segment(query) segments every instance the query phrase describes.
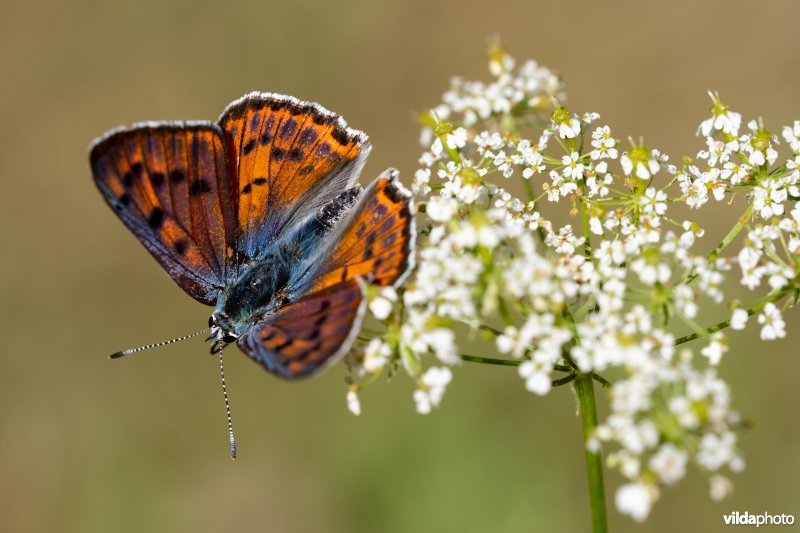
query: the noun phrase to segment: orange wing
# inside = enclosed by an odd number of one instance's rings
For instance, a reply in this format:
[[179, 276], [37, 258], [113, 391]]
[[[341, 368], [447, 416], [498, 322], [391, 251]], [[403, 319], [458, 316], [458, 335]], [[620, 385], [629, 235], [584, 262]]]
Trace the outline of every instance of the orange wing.
[[302, 285], [309, 287], [306, 292], [313, 292], [359, 277], [368, 282], [382, 286], [399, 284], [413, 265], [414, 239], [415, 233], [411, 195], [397, 180], [397, 171], [389, 170], [367, 188], [359, 202], [352, 210], [350, 215], [340, 223], [341, 229], [329, 237], [329, 246], [315, 258], [303, 278]]
[[366, 136], [362, 132], [348, 128], [342, 118], [313, 103], [303, 102], [290, 97], [265, 93], [252, 93], [230, 104], [218, 121], [226, 136], [232, 165], [238, 178], [238, 203], [239, 252], [254, 258], [286, 228], [318, 210], [355, 183], [370, 149]]
[[90, 158], [95, 181], [106, 201], [175, 281], [191, 296], [206, 304], [213, 304], [228, 275], [226, 259], [236, 241], [235, 219], [229, 192], [231, 184], [221, 130], [212, 123], [148, 123], [110, 132], [92, 144]]

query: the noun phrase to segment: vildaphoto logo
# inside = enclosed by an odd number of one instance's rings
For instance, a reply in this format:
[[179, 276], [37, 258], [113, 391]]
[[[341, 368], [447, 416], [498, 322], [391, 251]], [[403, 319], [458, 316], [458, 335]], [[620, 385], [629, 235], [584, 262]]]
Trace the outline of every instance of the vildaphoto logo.
[[754, 525], [757, 527], [764, 525], [790, 525], [794, 524], [795, 520], [794, 516], [790, 514], [780, 514], [772, 515], [768, 513], [754, 514], [747, 512], [741, 513], [737, 511], [723, 516], [725, 525]]

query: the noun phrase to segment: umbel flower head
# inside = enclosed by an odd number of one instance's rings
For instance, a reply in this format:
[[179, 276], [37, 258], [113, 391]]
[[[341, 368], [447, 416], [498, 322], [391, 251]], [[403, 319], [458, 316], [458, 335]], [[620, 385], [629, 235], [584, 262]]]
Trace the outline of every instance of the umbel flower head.
[[[417, 385], [412, 397], [418, 413], [427, 414], [440, 407], [460, 363], [485, 358], [464, 355], [474, 334], [492, 340], [497, 355], [516, 365], [521, 387], [541, 396], [579, 376], [590, 375], [604, 384], [609, 411], [586, 443], [591, 450], [605, 449], [608, 464], [625, 478], [614, 499], [619, 512], [644, 520], [662, 487], [677, 484], [691, 465], [709, 478], [711, 496], [717, 500], [732, 490], [728, 475], [745, 467], [736, 439], [742, 417], [731, 408], [731, 392], [717, 370], [732, 354], [724, 328], [756, 328], [763, 341], [786, 336], [782, 312], [796, 300], [800, 283], [797, 273], [800, 245], [800, 121], [781, 129], [785, 154], [779, 157], [779, 139], [756, 120], [746, 122], [712, 93], [711, 116], [700, 123], [697, 158], [673, 162], [666, 154], [641, 142], [620, 143], [596, 113], [577, 114], [566, 108], [563, 83], [553, 72], [531, 60], [520, 65], [498, 48], [492, 48], [489, 83], [454, 78], [440, 105], [422, 115], [424, 148], [412, 185], [419, 206], [417, 268], [402, 290], [373, 290], [369, 308], [380, 330], [367, 333], [350, 361], [352, 376], [346, 402], [355, 415], [362, 410], [357, 396], [379, 376], [405, 372]], [[730, 214], [730, 231], [720, 243], [704, 241], [703, 206], [724, 201]], [[737, 283], [753, 294], [745, 302], [731, 297]], [[701, 317], [727, 315], [721, 323], [706, 323]]]

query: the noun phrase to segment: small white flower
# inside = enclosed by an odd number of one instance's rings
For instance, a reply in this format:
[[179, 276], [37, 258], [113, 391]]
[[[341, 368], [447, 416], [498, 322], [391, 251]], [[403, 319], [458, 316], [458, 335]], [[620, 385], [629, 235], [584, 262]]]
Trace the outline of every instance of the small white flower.
[[685, 476], [685, 469], [688, 459], [686, 452], [675, 447], [673, 444], [668, 443], [661, 446], [658, 451], [651, 458], [649, 463], [651, 468], [660, 478], [663, 483], [670, 486]]
[[749, 316], [746, 310], [738, 308], [733, 311], [730, 323], [730, 328], [737, 330], [741, 330], [745, 328]]
[[711, 476], [710, 483], [710, 498], [715, 501], [720, 501], [729, 495], [733, 490], [733, 484], [728, 478], [718, 474]]
[[711, 337], [711, 341], [708, 346], [701, 349], [701, 354], [709, 359], [709, 363], [713, 366], [717, 366], [723, 355], [727, 352], [728, 348], [724, 334], [720, 332], [716, 332]]
[[738, 113], [729, 110], [726, 106], [722, 105], [717, 95], [709, 93], [714, 103], [713, 113], [712, 117], [702, 122], [700, 127], [700, 131], [704, 137], [710, 136], [714, 130], [720, 131], [733, 136], [737, 135], [741, 126], [742, 116]]
[[358, 416], [361, 414], [361, 408], [360, 401], [358, 395], [356, 391], [350, 388], [346, 394], [347, 408], [353, 415]]
[[418, 388], [413, 395], [416, 405], [417, 412], [420, 414], [429, 414], [433, 408], [439, 405], [443, 396], [446, 387], [452, 379], [452, 373], [450, 369], [445, 367], [432, 367], [425, 372], [418, 383]]
[[762, 340], [773, 340], [786, 337], [785, 323], [778, 308], [771, 302], [766, 304], [762, 312], [758, 317], [758, 321], [762, 326], [760, 336]]
[[552, 369], [552, 365], [549, 367], [537, 361], [529, 360], [521, 364], [518, 370], [520, 375], [525, 381], [526, 389], [538, 395], [544, 395], [548, 393], [552, 387], [552, 381], [550, 375]]
[[426, 196], [431, 190], [430, 184], [431, 171], [428, 167], [423, 169], [418, 169], [415, 173], [412, 183], [412, 191], [417, 196]]
[[392, 349], [390, 345], [385, 342], [380, 338], [373, 338], [366, 347], [364, 353], [364, 358], [362, 364], [364, 370], [371, 373], [379, 372], [390, 360], [392, 353]]
[[562, 172], [565, 177], [575, 180], [583, 178], [584, 166], [581, 162], [579, 153], [574, 151], [569, 155], [562, 156], [562, 164], [565, 166]]
[[580, 121], [573, 117], [567, 121], [563, 122], [558, 125], [558, 131], [559, 137], [566, 139], [576, 138], [580, 134], [581, 128]]
[[378, 297], [371, 301], [369, 305], [370, 310], [374, 316], [380, 320], [385, 320], [391, 314], [392, 306], [391, 302], [383, 298]]
[[467, 138], [467, 130], [462, 127], [456, 129], [451, 133], [450, 133], [445, 136], [445, 140], [448, 148], [453, 149], [459, 149], [463, 148], [466, 144]]
[[429, 199], [426, 208], [427, 215], [433, 220], [441, 223], [446, 222], [452, 218], [458, 208], [458, 203], [455, 199], [438, 196]]
[[650, 215], [662, 216], [666, 213], [667, 207], [666, 201], [667, 199], [667, 194], [663, 191], [658, 191], [653, 187], [648, 187], [644, 195], [640, 199], [640, 204], [642, 205], [644, 212]]
[[456, 364], [461, 361], [455, 342], [455, 335], [452, 330], [443, 328], [436, 328], [424, 334], [424, 339], [428, 345], [433, 351], [438, 360], [446, 364]]
[[643, 522], [647, 517], [650, 511], [652, 505], [658, 495], [657, 489], [650, 485], [641, 482], [622, 485], [617, 491], [615, 497], [615, 504], [620, 513], [628, 515], [638, 522]]

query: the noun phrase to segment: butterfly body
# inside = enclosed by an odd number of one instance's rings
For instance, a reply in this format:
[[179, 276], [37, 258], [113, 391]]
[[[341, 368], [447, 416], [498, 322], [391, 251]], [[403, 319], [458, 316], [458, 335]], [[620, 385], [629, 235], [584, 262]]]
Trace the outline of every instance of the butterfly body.
[[359, 327], [364, 308], [364, 282], [385, 286], [400, 283], [413, 263], [413, 221], [411, 200], [390, 169], [364, 190], [355, 182], [370, 149], [366, 135], [348, 127], [341, 118], [316, 104], [268, 93], [252, 93], [229, 105], [218, 122], [147, 123], [113, 131], [93, 144], [90, 158], [95, 181], [109, 205], [183, 290], [202, 303], [216, 306], [210, 320], [212, 353], [233, 342], [269, 371], [288, 379], [313, 375], [346, 353]]

